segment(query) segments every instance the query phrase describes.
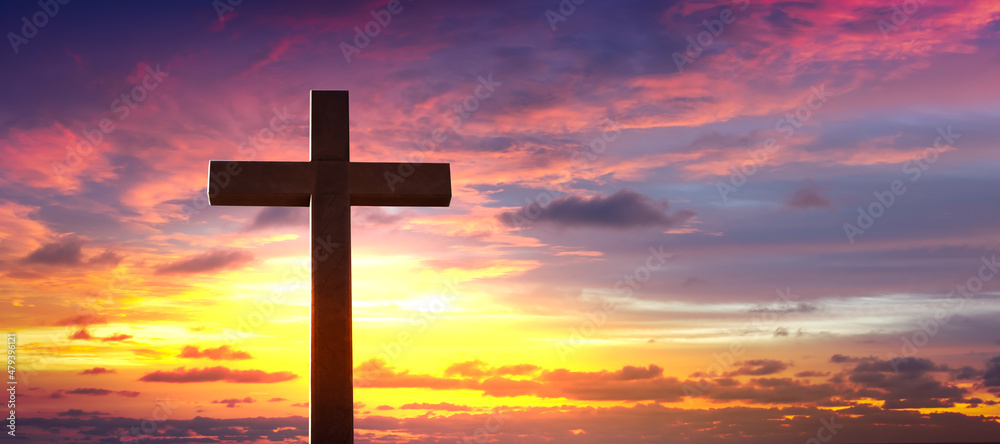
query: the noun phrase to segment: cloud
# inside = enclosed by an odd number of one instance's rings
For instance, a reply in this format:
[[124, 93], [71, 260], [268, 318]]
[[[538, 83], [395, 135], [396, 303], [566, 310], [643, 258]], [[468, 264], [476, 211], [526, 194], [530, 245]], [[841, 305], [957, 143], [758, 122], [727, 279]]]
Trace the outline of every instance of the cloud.
[[803, 186], [792, 194], [788, 199], [786, 203], [787, 206], [794, 209], [808, 209], [813, 208], [830, 209], [834, 209], [833, 204], [821, 194], [821, 188], [811, 180], [807, 180]]
[[931, 376], [932, 372], [949, 372], [948, 366], [940, 366], [927, 359], [921, 358], [910, 357], [891, 360], [863, 360], [847, 373], [849, 381], [859, 386], [858, 395], [868, 398], [883, 400], [883, 409], [944, 408], [952, 407], [957, 403], [974, 404], [972, 400], [965, 399], [968, 389], [944, 383]]
[[236, 404], [244, 403], [245, 404], [257, 402], [253, 398], [249, 397], [246, 397], [242, 399], [235, 399], [235, 398], [219, 400], [214, 400], [210, 402], [220, 404], [226, 404], [227, 408], [232, 408], [236, 407]]
[[241, 230], [245, 232], [258, 231], [271, 228], [286, 227], [306, 227], [309, 223], [309, 212], [307, 208], [287, 207], [265, 207], [255, 216], [253, 220]]
[[455, 411], [472, 411], [470, 407], [463, 405], [458, 405], [445, 402], [440, 403], [410, 403], [400, 406], [399, 409], [421, 409], [432, 410]]
[[988, 360], [986, 370], [983, 375], [983, 384], [987, 387], [1000, 387], [1000, 355]]
[[207, 348], [201, 351], [196, 346], [185, 346], [181, 353], [178, 357], [185, 358], [208, 358], [212, 360], [240, 360], [251, 359], [252, 357], [248, 352], [240, 351], [231, 349], [228, 345], [223, 345], [216, 348]]
[[872, 356], [866, 357], [853, 357], [845, 355], [839, 354], [835, 354], [830, 357], [830, 362], [837, 363], [849, 363], [867, 361], [873, 361], [878, 359]]
[[107, 316], [97, 316], [93, 314], [89, 315], [80, 315], [66, 318], [56, 321], [53, 325], [62, 326], [78, 325], [85, 327], [89, 325], [100, 324], [107, 324]]
[[804, 371], [795, 373], [795, 377], [801, 377], [799, 378], [810, 377], [822, 377], [829, 376], [831, 372], [823, 372], [808, 370], [810, 371]]
[[452, 364], [444, 370], [444, 376], [459, 376], [477, 378], [491, 374], [488, 370], [484, 368], [485, 364], [483, 361], [477, 360], [476, 360]]
[[119, 391], [114, 391], [105, 389], [93, 388], [78, 388], [73, 390], [67, 391], [64, 393], [71, 394], [101, 396], [105, 396], [114, 393], [126, 397], [136, 397], [140, 395], [140, 392], [123, 390]]
[[86, 262], [91, 265], [101, 265], [114, 266], [118, 264], [125, 257], [108, 249], [106, 249], [103, 253], [93, 256]]
[[73, 394], [98, 395], [101, 396], [110, 394], [113, 391], [107, 389], [87, 388], [80, 388], [68, 391], [64, 393]]
[[127, 340], [133, 338], [133, 335], [121, 334], [116, 334], [111, 336], [105, 337], [96, 337], [92, 335], [88, 332], [86, 328], [83, 328], [71, 334], [70, 339], [79, 340], [84, 340], [99, 339], [103, 342], [119, 342]]
[[276, 397], [268, 400], [267, 402], [278, 402], [287, 400], [286, 398]]
[[60, 238], [33, 251], [24, 258], [21, 262], [29, 264], [72, 266], [88, 265], [101, 266], [116, 266], [123, 257], [109, 249], [84, 261], [82, 248], [86, 240], [77, 236], [68, 235]]
[[234, 383], [274, 383], [288, 381], [299, 377], [291, 372], [277, 372], [269, 373], [259, 370], [233, 370], [220, 366], [215, 367], [198, 369], [194, 368], [189, 370], [182, 366], [171, 371], [158, 371], [146, 374], [139, 379], [140, 381], [153, 382], [186, 383], [222, 381]]
[[518, 227], [532, 226], [538, 224], [548, 224], [561, 227], [581, 228], [585, 227], [592, 228], [626, 229], [645, 227], [658, 227], [665, 228], [679, 225], [694, 216], [694, 212], [687, 210], [680, 210], [671, 215], [666, 214], [668, 205], [666, 200], [655, 200], [649, 197], [627, 189], [623, 189], [610, 196], [583, 197], [579, 196], [562, 196], [554, 199], [547, 205], [542, 205], [538, 202], [532, 202], [515, 211], [502, 213], [499, 217], [501, 221], [509, 226]]
[[78, 374], [84, 375], [91, 374], [89, 375], [108, 374], [113, 374], [118, 372], [113, 369], [107, 369], [103, 367], [96, 367], [84, 370]]
[[86, 340], [93, 339], [93, 338], [90, 334], [85, 328], [82, 329], [73, 333], [70, 337], [70, 339], [77, 339]]
[[88, 412], [78, 409], [70, 409], [63, 412], [58, 412], [56, 416], [82, 417], [83, 416], [91, 416], [108, 415], [108, 413], [96, 411]]
[[30, 264], [61, 265], [78, 265], [82, 263], [82, 253], [81, 248], [86, 241], [76, 236], [65, 236], [51, 243], [44, 245], [38, 249], [29, 254], [23, 261]]
[[133, 338], [133, 335], [123, 334], [116, 334], [111, 336], [101, 338], [101, 342], [118, 342]]
[[728, 377], [741, 375], [756, 376], [761, 376], [779, 373], [788, 368], [788, 364], [780, 361], [767, 359], [762, 359], [758, 360], [750, 360], [743, 362], [741, 367], [734, 371], [723, 374]]
[[309, 407], [309, 402], [304, 402], [306, 403], [294, 403], [290, 405], [293, 407], [301, 407], [305, 408]]
[[245, 264], [253, 259], [253, 255], [249, 252], [238, 250], [217, 250], [194, 256], [192, 256], [158, 266], [154, 269], [155, 274], [159, 275], [176, 274], [192, 274], [210, 272], [228, 268], [236, 268]]
[[529, 364], [507, 365], [499, 367], [490, 367], [484, 362], [480, 360], [475, 360], [452, 364], [444, 370], [444, 376], [460, 376], [470, 378], [482, 378], [487, 376], [502, 375], [510, 375], [514, 376], [523, 375], [528, 375], [537, 372], [541, 368], [535, 365]]

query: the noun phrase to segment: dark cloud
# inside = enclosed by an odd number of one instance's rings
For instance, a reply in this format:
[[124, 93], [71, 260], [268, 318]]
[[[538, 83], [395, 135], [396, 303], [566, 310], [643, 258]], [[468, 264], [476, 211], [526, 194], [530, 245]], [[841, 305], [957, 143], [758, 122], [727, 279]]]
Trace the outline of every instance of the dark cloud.
[[952, 370], [952, 379], [957, 380], [971, 380], [978, 379], [984, 375], [984, 371], [974, 368], [970, 366], [964, 366], [957, 369]]
[[242, 399], [237, 399], [233, 398], [229, 399], [215, 400], [211, 401], [212, 403], [219, 404], [226, 404], [227, 408], [232, 408], [236, 407], [236, 404], [245, 404], [257, 402], [253, 398], [249, 397], [246, 397]]
[[878, 359], [872, 356], [866, 357], [853, 357], [845, 355], [839, 354], [835, 354], [830, 357], [830, 362], [837, 363], [850, 363], [866, 361], [873, 361]]
[[724, 374], [724, 376], [736, 376], [740, 375], [759, 376], [769, 375], [779, 373], [789, 367], [789, 365], [781, 361], [766, 359], [750, 360], [740, 363], [741, 367], [734, 371]]
[[113, 391], [107, 389], [87, 388], [80, 388], [71, 390], [64, 393], [71, 394], [97, 395], [101, 396], [110, 394]]
[[133, 335], [123, 334], [116, 334], [111, 336], [101, 338], [101, 342], [118, 342], [133, 338]]
[[32, 252], [21, 261], [26, 264], [58, 265], [63, 266], [79, 266], [86, 265], [98, 267], [116, 266], [121, 260], [123, 256], [109, 249], [84, 261], [82, 247], [87, 243], [85, 239], [72, 235], [66, 235], [51, 243], [46, 244]]
[[24, 262], [32, 264], [61, 265], [78, 265], [82, 263], [82, 253], [81, 248], [86, 241], [76, 236], [65, 236], [52, 243], [47, 244], [34, 251], [24, 258]]
[[813, 371], [809, 371], [804, 371], [795, 373], [795, 377], [801, 377], [799, 378], [808, 377], [823, 377], [831, 375], [829, 372], [825, 372]]
[[102, 253], [98, 255], [92, 257], [86, 262], [91, 265], [108, 266], [116, 266], [125, 257], [108, 249]]
[[834, 209], [833, 204], [821, 194], [821, 188], [811, 180], [807, 180], [802, 186], [790, 196], [786, 203], [787, 206], [794, 209], [807, 209], [811, 208]]
[[70, 409], [63, 412], [58, 412], [56, 416], [82, 417], [83, 416], [91, 416], [108, 415], [108, 413], [96, 411], [88, 412], [78, 409]]
[[199, 351], [198, 347], [192, 346], [185, 346], [178, 357], [185, 358], [207, 358], [213, 360], [241, 360], [250, 359], [253, 357], [247, 352], [232, 349], [227, 345], [223, 345], [216, 348], [209, 348]]
[[910, 357], [891, 360], [866, 360], [859, 363], [848, 372], [848, 379], [859, 387], [858, 392], [859, 396], [882, 400], [884, 409], [943, 408], [952, 407], [957, 403], [972, 404], [970, 400], [965, 399], [967, 389], [944, 383], [934, 378], [930, 373], [950, 371], [947, 366], [940, 366], [927, 359]]
[[594, 228], [625, 229], [644, 227], [671, 227], [681, 224], [695, 215], [690, 210], [680, 210], [671, 215], [667, 214], [668, 204], [666, 200], [656, 200], [625, 188], [609, 196], [582, 197], [578, 196], [561, 196], [554, 199], [546, 205], [542, 202], [532, 202], [515, 211], [502, 213], [499, 217], [503, 223], [519, 228], [539, 224], [550, 224], [555, 226], [577, 228], [587, 227]]
[[232, 370], [225, 367], [218, 366], [216, 367], [199, 369], [195, 368], [188, 370], [183, 366], [170, 371], [158, 371], [146, 374], [139, 379], [140, 381], [153, 382], [186, 383], [221, 381], [236, 383], [276, 383], [296, 379], [298, 376], [290, 372], [277, 372], [269, 373], [259, 370]]
[[308, 208], [290, 207], [265, 207], [255, 216], [253, 220], [243, 228], [243, 232], [257, 231], [271, 228], [286, 227], [304, 227], [309, 225], [309, 213]]
[[228, 268], [236, 268], [245, 264], [253, 259], [253, 255], [248, 252], [240, 250], [215, 250], [199, 255], [189, 257], [169, 263], [163, 264], [155, 268], [155, 273], [159, 275], [176, 274], [190, 274], [210, 272]]
[[140, 395], [140, 392], [130, 391], [125, 390], [117, 391], [95, 388], [79, 388], [72, 390], [64, 392], [70, 394], [72, 394], [103, 396], [114, 393], [126, 397], [136, 397]]
[[[178, 444], [204, 442], [281, 442], [300, 441], [308, 437], [308, 419], [301, 416], [279, 417], [263, 417], [220, 419], [197, 416], [187, 420], [165, 419], [156, 422], [155, 441], [159, 443]], [[17, 421], [19, 426], [23, 425], [32, 431], [32, 442], [92, 442], [104, 444], [118, 443], [123, 431], [136, 430], [136, 438], [143, 434], [138, 430], [143, 417], [119, 417], [91, 416], [71, 414], [52, 418], [32, 417]]]
[[113, 369], [107, 369], [103, 367], [96, 367], [84, 370], [78, 374], [84, 375], [91, 374], [89, 375], [109, 374], [113, 374], [118, 372]]
[[986, 369], [983, 375], [983, 382], [986, 387], [1000, 387], [1000, 355], [988, 360]]
[[652, 364], [646, 368], [642, 367], [626, 366], [622, 368], [619, 372], [621, 379], [626, 381], [650, 379], [660, 377], [663, 375], [663, 368]]

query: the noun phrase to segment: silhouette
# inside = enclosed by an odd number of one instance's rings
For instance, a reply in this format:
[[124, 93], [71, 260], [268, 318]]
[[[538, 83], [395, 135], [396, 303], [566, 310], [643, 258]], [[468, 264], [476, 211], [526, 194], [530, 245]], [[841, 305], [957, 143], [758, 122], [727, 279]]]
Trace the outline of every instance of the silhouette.
[[269, 206], [310, 206], [312, 272], [309, 432], [311, 442], [336, 443], [353, 443], [352, 330], [350, 227], [350, 206], [449, 206], [451, 198], [450, 165], [441, 163], [362, 163], [349, 161], [348, 91], [315, 91], [311, 92], [310, 139], [310, 162], [210, 161], [209, 200], [211, 205]]

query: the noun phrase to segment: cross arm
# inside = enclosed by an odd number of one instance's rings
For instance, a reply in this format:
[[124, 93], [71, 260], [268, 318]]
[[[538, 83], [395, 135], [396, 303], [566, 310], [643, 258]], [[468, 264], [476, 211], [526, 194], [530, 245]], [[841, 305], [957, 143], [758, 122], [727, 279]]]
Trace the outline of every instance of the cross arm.
[[224, 161], [210, 161], [208, 194], [210, 205], [253, 206], [309, 206], [315, 180], [315, 169], [307, 162]]
[[354, 206], [449, 206], [452, 195], [451, 188], [450, 165], [446, 163], [377, 163], [351, 162], [349, 166], [350, 203]]

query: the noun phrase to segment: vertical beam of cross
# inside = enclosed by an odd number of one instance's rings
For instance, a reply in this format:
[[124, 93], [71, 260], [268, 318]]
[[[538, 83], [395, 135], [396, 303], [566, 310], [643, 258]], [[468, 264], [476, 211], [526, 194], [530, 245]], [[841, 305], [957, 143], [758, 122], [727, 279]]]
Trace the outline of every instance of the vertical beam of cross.
[[353, 443], [353, 389], [350, 206], [449, 206], [451, 198], [450, 166], [446, 164], [359, 163], [349, 161], [348, 93], [344, 91], [312, 91], [310, 106], [310, 162], [210, 161], [208, 200], [212, 205], [309, 206], [312, 266], [311, 277], [312, 283], [310, 361], [310, 441], [318, 443]]

